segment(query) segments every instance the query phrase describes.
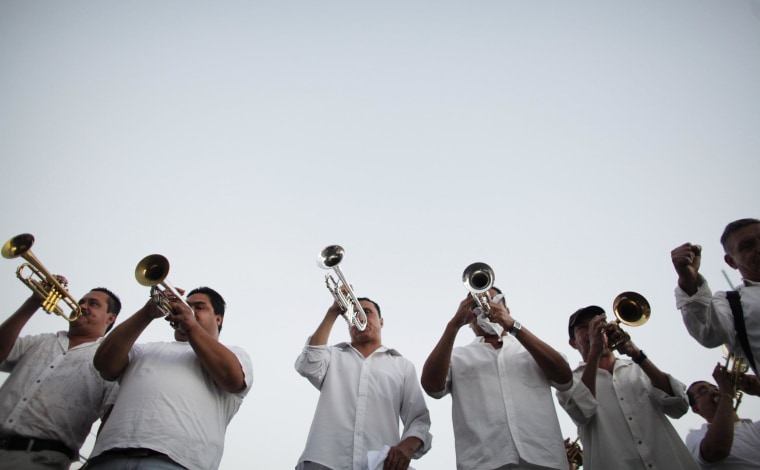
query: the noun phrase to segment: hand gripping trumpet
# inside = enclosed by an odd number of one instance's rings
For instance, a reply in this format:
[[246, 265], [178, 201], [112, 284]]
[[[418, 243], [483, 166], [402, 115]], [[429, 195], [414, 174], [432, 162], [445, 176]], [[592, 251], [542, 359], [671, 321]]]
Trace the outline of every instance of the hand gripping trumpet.
[[651, 309], [647, 300], [640, 294], [628, 291], [620, 294], [614, 299], [613, 306], [613, 311], [617, 319], [606, 325], [606, 331], [609, 350], [616, 350], [629, 341], [631, 340], [630, 335], [620, 328], [619, 324], [622, 323], [629, 326], [639, 326], [647, 322], [651, 315]]
[[462, 277], [463, 283], [465, 287], [470, 293], [477, 305], [487, 317], [490, 317], [490, 305], [491, 297], [489, 292], [493, 285], [495, 280], [495, 275], [493, 270], [487, 263], [477, 262], [471, 264], [465, 268]]
[[580, 437], [577, 437], [574, 441], [570, 442], [570, 438], [566, 438], [564, 441], [568, 462], [570, 464], [570, 468], [574, 470], [580, 468], [583, 462], [583, 452], [579, 443]]
[[733, 394], [733, 399], [735, 400], [734, 411], [736, 411], [740, 405], [743, 397], [743, 393], [740, 388], [744, 376], [749, 369], [749, 367], [742, 358], [737, 357], [733, 354], [729, 352], [725, 345], [722, 348], [726, 361], [724, 367], [729, 374], [731, 378]]
[[[42, 307], [48, 314], [53, 313], [62, 317], [71, 322], [76, 321], [82, 314], [82, 310], [77, 300], [71, 296], [64, 285], [42, 265], [32, 252], [31, 248], [34, 243], [34, 236], [30, 234], [20, 234], [7, 241], [2, 248], [2, 257], [9, 259], [20, 257], [28, 261], [17, 268], [17, 277], [23, 282], [36, 294], [43, 299]], [[72, 312], [68, 314], [58, 304], [61, 300]], [[29, 274], [26, 278], [23, 272], [25, 268], [29, 270]]]
[[365, 313], [350, 285], [346, 280], [339, 266], [344, 256], [345, 252], [341, 246], [337, 245], [330, 245], [323, 249], [319, 254], [317, 260], [317, 264], [320, 268], [331, 270], [338, 276], [340, 283], [329, 273], [325, 275], [325, 283], [343, 313], [342, 313], [349, 326], [354, 326], [361, 331], [365, 330], [367, 323], [367, 318]]
[[[165, 280], [168, 275], [170, 266], [167, 258], [159, 254], [153, 254], [145, 257], [138, 263], [135, 269], [135, 276], [138, 283], [144, 286], [151, 287], [150, 294], [152, 300], [164, 314], [164, 318], [174, 313], [170, 302], [170, 298], [177, 298], [185, 305], [192, 309], [182, 298], [182, 295], [170, 284]], [[174, 322], [169, 323], [175, 330], [179, 326]]]

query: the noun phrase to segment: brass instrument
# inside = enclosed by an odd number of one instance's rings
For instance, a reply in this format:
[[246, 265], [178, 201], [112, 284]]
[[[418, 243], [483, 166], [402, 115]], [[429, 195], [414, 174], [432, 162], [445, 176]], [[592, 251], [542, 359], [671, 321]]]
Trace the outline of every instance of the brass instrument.
[[[150, 294], [152, 300], [164, 314], [164, 318], [174, 313], [170, 301], [170, 296], [178, 299], [192, 310], [192, 308], [182, 299], [182, 295], [165, 279], [168, 275], [170, 266], [167, 258], [159, 254], [153, 254], [145, 257], [138, 263], [135, 269], [135, 276], [138, 283], [144, 286], [151, 287]], [[171, 326], [176, 329], [178, 326], [175, 322], [170, 322]]]
[[[2, 257], [12, 259], [20, 256], [28, 262], [19, 266], [16, 273], [18, 278], [23, 282], [37, 295], [43, 299], [42, 307], [48, 314], [53, 313], [62, 317], [71, 322], [76, 321], [82, 314], [82, 310], [77, 300], [71, 296], [64, 285], [42, 265], [32, 252], [31, 248], [34, 243], [34, 236], [30, 234], [21, 234], [9, 239], [2, 247]], [[71, 311], [68, 315], [59, 304], [60, 300], [64, 302]], [[23, 272], [27, 267], [30, 272], [25, 278]]]
[[490, 316], [490, 305], [491, 297], [489, 292], [493, 285], [495, 280], [495, 275], [493, 270], [488, 264], [480, 262], [475, 262], [466, 267], [463, 273], [462, 278], [465, 287], [486, 316]]
[[581, 467], [583, 463], [583, 452], [579, 443], [579, 436], [572, 443], [568, 437], [564, 441], [568, 462], [570, 464], [570, 468], [577, 469]]
[[323, 249], [319, 254], [317, 260], [317, 265], [323, 269], [331, 270], [338, 276], [339, 282], [328, 272], [325, 276], [325, 282], [326, 286], [343, 312], [342, 314], [349, 326], [354, 326], [361, 331], [365, 330], [367, 323], [367, 317], [358, 299], [354, 293], [350, 285], [346, 280], [339, 266], [344, 256], [345, 252], [343, 248], [339, 245], [330, 245]]
[[736, 411], [740, 405], [743, 397], [743, 393], [740, 389], [741, 382], [749, 367], [742, 358], [737, 357], [733, 354], [729, 352], [728, 348], [724, 345], [722, 349], [726, 360], [724, 367], [731, 377], [732, 382], [733, 398], [735, 401], [734, 410]]
[[608, 344], [609, 350], [616, 350], [631, 339], [629, 334], [620, 328], [619, 324], [622, 323], [629, 326], [639, 326], [647, 322], [651, 315], [651, 309], [647, 300], [640, 294], [628, 291], [620, 294], [613, 300], [613, 311], [617, 319], [606, 325]]

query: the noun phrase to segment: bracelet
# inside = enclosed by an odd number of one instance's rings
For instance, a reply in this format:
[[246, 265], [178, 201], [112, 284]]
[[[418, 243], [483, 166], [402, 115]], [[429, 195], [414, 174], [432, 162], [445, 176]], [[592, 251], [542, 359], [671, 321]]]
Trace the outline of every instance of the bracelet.
[[643, 350], [640, 350], [640, 354], [636, 358], [632, 358], [633, 362], [638, 365], [640, 365], [643, 361], [647, 359], [647, 357]]

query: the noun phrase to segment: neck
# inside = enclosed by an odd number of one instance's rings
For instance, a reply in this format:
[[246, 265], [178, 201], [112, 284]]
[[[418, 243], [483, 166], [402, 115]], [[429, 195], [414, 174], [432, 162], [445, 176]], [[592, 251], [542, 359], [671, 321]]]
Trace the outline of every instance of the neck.
[[82, 344], [95, 341], [104, 334], [96, 334], [75, 332], [69, 331], [67, 334], [69, 341], [68, 348], [70, 349], [79, 345]]
[[494, 335], [482, 335], [484, 342], [488, 343], [493, 347], [497, 349], [499, 349], [503, 346], [503, 342], [501, 341], [501, 337]]
[[381, 346], [381, 342], [371, 342], [357, 343], [353, 342], [350, 344], [366, 358], [370, 355]]

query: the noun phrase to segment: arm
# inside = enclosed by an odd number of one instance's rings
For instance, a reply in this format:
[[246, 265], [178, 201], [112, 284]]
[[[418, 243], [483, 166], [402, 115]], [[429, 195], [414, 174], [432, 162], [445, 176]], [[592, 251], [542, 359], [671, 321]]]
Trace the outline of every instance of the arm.
[[413, 456], [423, 445], [422, 441], [416, 437], [408, 437], [400, 442], [398, 445], [391, 447], [384, 462], [383, 470], [407, 470]]
[[[515, 337], [530, 354], [542, 370], [548, 380], [556, 384], [570, 384], [573, 378], [571, 370], [568, 363], [562, 355], [553, 348], [540, 339], [523, 326]], [[514, 325], [515, 321], [511, 316], [509, 309], [500, 303], [490, 303], [491, 309], [490, 309], [492, 321], [499, 323], [505, 330], [510, 331]]]
[[336, 320], [343, 312], [336, 302], [334, 302], [328, 309], [323, 319], [311, 337], [309, 345], [313, 346], [322, 345], [326, 345], [329, 339], [329, 336]]
[[700, 444], [700, 454], [703, 460], [707, 462], [715, 462], [726, 459], [730, 454], [733, 442], [734, 434], [734, 419], [735, 415], [733, 407], [733, 389], [730, 376], [726, 370], [718, 363], [713, 372], [713, 376], [716, 380], [719, 386], [718, 406], [703, 439]]
[[678, 276], [678, 285], [687, 295], [691, 296], [696, 293], [699, 285], [701, 284], [699, 272], [698, 273], [701, 262], [701, 246], [689, 243], [685, 243], [671, 251], [671, 260]]
[[454, 343], [458, 332], [461, 327], [470, 323], [474, 317], [472, 310], [473, 300], [469, 296], [460, 303], [459, 307], [454, 316], [447, 324], [441, 337], [426, 361], [423, 367], [421, 377], [421, 384], [426, 393], [433, 397], [445, 389]]
[[154, 304], [152, 300], [148, 300], [144, 307], [113, 329], [111, 333], [106, 336], [98, 348], [93, 359], [94, 365], [104, 379], [111, 381], [117, 380], [129, 364], [129, 354], [130, 350], [143, 330], [156, 318], [164, 316], [163, 312]]
[[9, 355], [23, 328], [35, 312], [40, 308], [42, 301], [38, 296], [32, 295], [7, 319], [0, 325], [0, 362], [4, 361]]
[[431, 449], [432, 436], [429, 431], [431, 423], [430, 416], [418, 379], [414, 366], [411, 362], [404, 360], [406, 364], [404, 371], [400, 411], [399, 416], [403, 424], [403, 431], [400, 442], [391, 448], [385, 462], [384, 469], [405, 470], [409, 465], [411, 459], [421, 457]]
[[170, 300], [172, 310], [171, 321], [176, 323], [178, 331], [185, 334], [190, 345], [198, 358], [203, 369], [220, 389], [233, 393], [242, 391], [246, 388], [245, 375], [241, 364], [237, 356], [228, 348], [219, 342], [216, 324], [209, 333], [199, 321], [197, 315], [202, 315], [219, 320], [218, 316], [214, 315], [213, 307], [204, 303], [194, 304], [193, 308], [178, 298]]
[[[668, 375], [664, 373], [649, 359], [644, 356], [646, 358], [638, 365], [645, 373], [652, 383], [653, 386], [661, 390], [671, 396], [676, 396], [670, 382]], [[635, 360], [640, 358], [642, 353], [640, 349], [631, 341], [629, 341], [620, 346], [620, 352], [630, 357]]]
[[596, 379], [602, 354], [605, 348], [606, 340], [604, 333], [604, 327], [606, 320], [603, 315], [598, 315], [590, 320], [588, 328], [589, 348], [588, 356], [586, 359], [586, 364], [581, 377], [581, 381], [594, 398], [596, 396]]

